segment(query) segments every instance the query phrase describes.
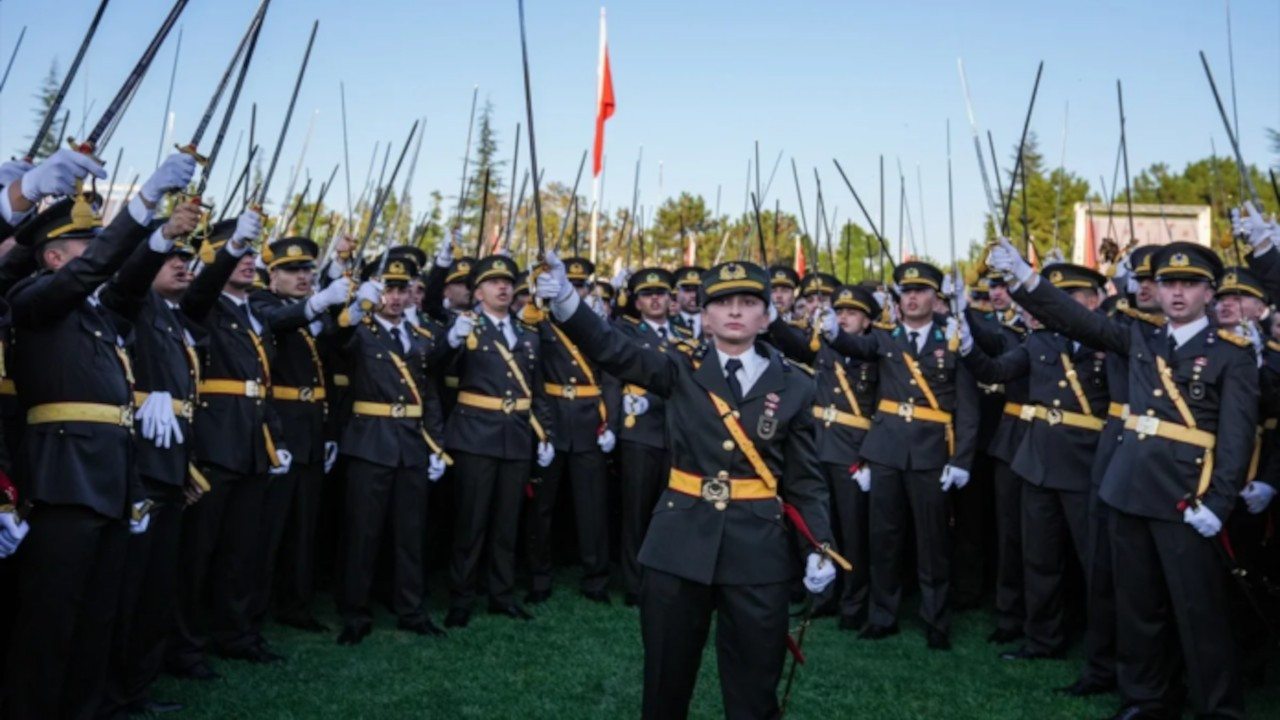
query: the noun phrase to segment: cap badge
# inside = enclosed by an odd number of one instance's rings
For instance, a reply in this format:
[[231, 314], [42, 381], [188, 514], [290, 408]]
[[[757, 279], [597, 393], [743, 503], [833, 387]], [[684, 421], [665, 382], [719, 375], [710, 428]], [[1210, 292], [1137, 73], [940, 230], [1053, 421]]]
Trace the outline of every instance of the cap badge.
[[720, 279], [728, 281], [739, 280], [745, 279], [747, 275], [745, 268], [737, 263], [730, 263], [722, 267], [719, 274]]
[[1169, 266], [1176, 268], [1184, 268], [1190, 266], [1190, 259], [1185, 253], [1174, 253], [1169, 261]]

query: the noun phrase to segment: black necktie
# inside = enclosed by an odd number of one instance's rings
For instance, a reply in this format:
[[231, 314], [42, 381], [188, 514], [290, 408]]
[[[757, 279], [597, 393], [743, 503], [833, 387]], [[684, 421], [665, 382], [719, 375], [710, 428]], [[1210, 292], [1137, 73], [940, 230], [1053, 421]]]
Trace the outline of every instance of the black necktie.
[[667, 331], [665, 326], [660, 326], [657, 330], [661, 340], [665, 341], [667, 338]]
[[499, 332], [502, 337], [503, 344], [510, 348], [510, 343], [506, 334], [506, 320], [502, 320], [497, 323], [497, 328]]
[[908, 337], [911, 347], [912, 355], [918, 354], [919, 350], [918, 342], [919, 334], [917, 331], [908, 331]]
[[742, 399], [742, 387], [737, 374], [743, 367], [742, 362], [738, 359], [734, 358], [728, 360], [725, 364], [726, 379], [729, 385], [731, 392], [736, 403], [740, 403]]
[[1176, 352], [1178, 345], [1177, 341], [1172, 332], [1170, 332], [1168, 336], [1168, 347], [1169, 345], [1168, 354], [1172, 358]]
[[401, 338], [400, 328], [396, 327], [392, 327], [389, 331], [391, 337], [395, 343], [397, 348], [403, 352], [404, 348]]

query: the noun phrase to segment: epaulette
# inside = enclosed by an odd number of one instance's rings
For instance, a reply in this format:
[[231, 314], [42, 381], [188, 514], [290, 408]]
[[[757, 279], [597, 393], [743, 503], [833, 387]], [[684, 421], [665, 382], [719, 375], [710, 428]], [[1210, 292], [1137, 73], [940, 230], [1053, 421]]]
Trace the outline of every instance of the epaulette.
[[1276, 352], [1280, 352], [1280, 343], [1275, 340], [1268, 340], [1266, 343], [1266, 348]]
[[671, 323], [670, 325], [673, 330], [673, 334], [678, 335], [682, 335], [686, 338], [692, 340], [694, 336], [692, 330], [682, 325]]
[[815, 376], [815, 371], [812, 367], [789, 358], [783, 358], [784, 365], [792, 366], [801, 370], [811, 376]]
[[808, 330], [810, 324], [804, 319], [793, 319], [786, 322], [791, 325], [795, 327]]
[[638, 326], [640, 325], [640, 319], [632, 316], [626, 316], [624, 315], [621, 319], [626, 322]]
[[892, 323], [880, 321], [876, 321], [873, 325], [876, 329], [877, 328], [888, 331], [892, 331], [897, 327], [895, 323]]
[[1217, 334], [1220, 338], [1237, 346], [1243, 348], [1249, 348], [1253, 345], [1250, 340], [1231, 331], [1221, 328], [1217, 330]]
[[429, 339], [434, 337], [432, 333], [425, 328], [409, 323], [410, 327], [416, 332], [421, 335]]
[[674, 347], [691, 356], [697, 354], [700, 358], [702, 354], [699, 352], [700, 348], [699, 344], [682, 338], [673, 338], [673, 342], [668, 343], [668, 347]]
[[1117, 303], [1117, 310], [1127, 316], [1134, 319], [1140, 320], [1159, 327], [1165, 326], [1167, 319], [1163, 316], [1145, 312], [1127, 306], [1121, 307]]
[[536, 325], [528, 322], [522, 317], [516, 317], [516, 326], [522, 328], [522, 329], [536, 332], [537, 330]]

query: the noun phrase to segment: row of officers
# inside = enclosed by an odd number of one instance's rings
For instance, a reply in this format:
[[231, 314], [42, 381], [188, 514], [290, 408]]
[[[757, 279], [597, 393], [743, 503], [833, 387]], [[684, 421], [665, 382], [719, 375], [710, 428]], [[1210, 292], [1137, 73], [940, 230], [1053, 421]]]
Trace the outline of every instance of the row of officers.
[[[336, 557], [335, 595], [342, 623], [338, 643], [359, 644], [372, 628], [371, 596], [380, 545], [392, 547], [390, 604], [403, 632], [441, 634], [427, 612], [424, 565], [430, 517], [448, 524], [449, 628], [465, 628], [482, 596], [489, 613], [522, 620], [551, 594], [553, 517], [562, 485], [570, 484], [583, 596], [609, 603], [608, 455], [617, 454], [622, 505], [619, 539], [625, 602], [641, 606], [647, 717], [686, 714], [712, 610], [718, 611], [721, 688], [729, 716], [770, 716], [786, 651], [787, 599], [798, 576], [839, 615], [839, 625], [871, 641], [896, 634], [904, 592], [917, 586], [926, 647], [948, 650], [951, 610], [979, 602], [984, 531], [995, 526], [996, 641], [1013, 662], [1062, 657], [1076, 617], [1084, 618], [1086, 667], [1068, 694], [1120, 693], [1122, 718], [1175, 717], [1187, 701], [1200, 716], [1243, 716], [1242, 663], [1258, 663], [1270, 648], [1258, 585], [1239, 582], [1246, 566], [1265, 584], [1277, 408], [1274, 381], [1280, 347], [1257, 330], [1280, 283], [1274, 227], [1249, 210], [1237, 224], [1253, 248], [1246, 267], [1225, 268], [1211, 249], [1184, 243], [1133, 250], [1112, 280], [1065, 262], [1036, 273], [1006, 240], [993, 249], [975, 301], [926, 262], [897, 265], [891, 290], [839, 284], [832, 276], [734, 261], [711, 268], [637, 269], [615, 290], [595, 283], [590, 261], [549, 256], [532, 283], [510, 257], [457, 258], [446, 241], [434, 258], [401, 246], [363, 263], [341, 239], [327, 264], [310, 238], [286, 236], [257, 251], [263, 220], [255, 211], [199, 231], [200, 208], [179, 201], [167, 219], [153, 217], [166, 194], [187, 187], [196, 164], [185, 154], [170, 157], [106, 228], [76, 181], [104, 171], [83, 154], [60, 150], [36, 168], [0, 167], [0, 235], [14, 237], [0, 263], [4, 307], [3, 433], [0, 573], [4, 573], [4, 711], [9, 717], [105, 717], [176, 708], [148, 696], [160, 671], [201, 681], [218, 677], [207, 656], [280, 663], [261, 632], [267, 619], [325, 632], [311, 612], [318, 557]], [[521, 520], [531, 587], [517, 600], [516, 560]], [[433, 482], [450, 476], [450, 507], [429, 508]], [[1072, 566], [1083, 569], [1083, 593], [1071, 593]], [[324, 488], [337, 488], [331, 518], [324, 511]]]

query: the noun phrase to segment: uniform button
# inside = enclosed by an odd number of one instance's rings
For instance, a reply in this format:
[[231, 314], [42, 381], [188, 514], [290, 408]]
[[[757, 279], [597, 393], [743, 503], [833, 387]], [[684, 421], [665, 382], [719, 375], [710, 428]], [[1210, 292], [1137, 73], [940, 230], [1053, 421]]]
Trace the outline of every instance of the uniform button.
[[1056, 408], [1061, 406], [1061, 401], [1057, 399], [1056, 398], [1053, 402], [1054, 407]]
[[1062, 380], [1058, 382], [1058, 387], [1060, 388], [1064, 388], [1068, 385], [1067, 381], [1063, 380]]
[[727, 452], [733, 451], [736, 447], [734, 441], [730, 440], [725, 440], [722, 445], [723, 449]]
[[674, 503], [672, 501], [668, 501], [667, 505], [669, 508], [674, 507]]
[[579, 363], [575, 360], [576, 361], [571, 361], [571, 363], [573, 366], [577, 366], [578, 364]]
[[102, 333], [99, 331], [95, 331], [94, 333], [95, 337], [102, 337]]
[[1044, 361], [1046, 358], [1046, 356], [1042, 355], [1041, 355], [1039, 359], [1042, 361]]
[[1153, 390], [1153, 395], [1156, 397], [1161, 397], [1164, 395], [1164, 391], [1161, 389], [1156, 388], [1158, 389]]
[[1203, 463], [1203, 459], [1201, 458], [1196, 458], [1195, 460], [1195, 464], [1200, 465], [1204, 464]]
[[1148, 416], [1154, 416], [1155, 412], [1154, 409], [1149, 409], [1145, 411]]
[[507, 372], [506, 375], [509, 378], [513, 377], [513, 375], [511, 372]]
[[918, 384], [917, 383], [916, 380], [912, 379], [910, 381], [909, 379], [909, 384], [913, 386]]

